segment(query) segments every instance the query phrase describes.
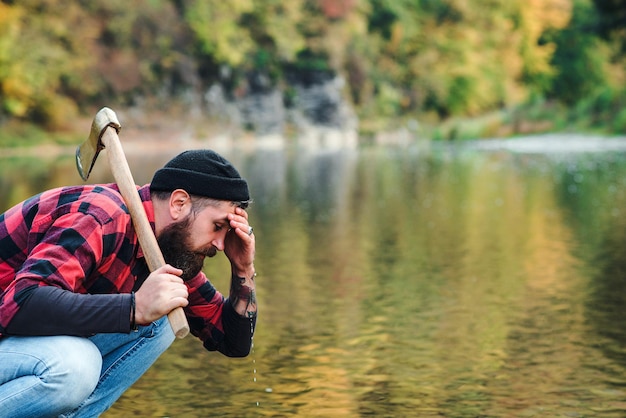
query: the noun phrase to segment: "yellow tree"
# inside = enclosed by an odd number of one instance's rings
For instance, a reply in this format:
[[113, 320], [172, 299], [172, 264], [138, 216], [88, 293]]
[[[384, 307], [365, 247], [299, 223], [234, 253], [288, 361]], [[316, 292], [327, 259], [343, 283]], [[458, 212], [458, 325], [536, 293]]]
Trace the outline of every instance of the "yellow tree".
[[87, 37], [81, 28], [89, 29], [90, 25], [80, 25], [85, 16], [79, 4], [50, 1], [43, 4], [36, 2], [23, 2], [11, 5], [0, 3], [0, 99], [3, 112], [11, 117], [28, 118], [51, 127], [63, 126], [77, 110], [74, 102], [60, 94], [60, 90], [69, 79], [64, 76], [74, 73], [83, 66], [88, 64], [90, 51]]
[[550, 62], [557, 46], [551, 42], [546, 42], [543, 36], [548, 30], [565, 28], [571, 19], [572, 13], [572, 2], [568, 0], [525, 0], [517, 2], [519, 9], [519, 25], [518, 30], [522, 37], [519, 53], [523, 60], [523, 76], [525, 84], [529, 85], [532, 89], [541, 93], [549, 86], [549, 82], [556, 74]]
[[478, 0], [471, 3], [463, 0], [449, 1], [449, 11], [444, 19], [435, 14], [425, 21], [423, 30], [416, 42], [416, 52], [411, 61], [411, 68], [419, 78], [423, 90], [428, 91], [436, 105], [445, 109], [444, 113], [476, 115], [489, 110], [518, 102], [523, 97], [523, 87], [519, 81], [523, 65], [516, 48], [520, 41], [520, 35], [515, 31], [514, 14], [509, 0]]
[[10, 115], [21, 116], [25, 115], [29, 106], [29, 97], [31, 94], [31, 87], [29, 82], [24, 78], [29, 75], [24, 71], [22, 64], [17, 60], [19, 52], [19, 40], [21, 33], [22, 25], [20, 19], [23, 12], [19, 6], [9, 5], [0, 2], [0, 88], [2, 109]]

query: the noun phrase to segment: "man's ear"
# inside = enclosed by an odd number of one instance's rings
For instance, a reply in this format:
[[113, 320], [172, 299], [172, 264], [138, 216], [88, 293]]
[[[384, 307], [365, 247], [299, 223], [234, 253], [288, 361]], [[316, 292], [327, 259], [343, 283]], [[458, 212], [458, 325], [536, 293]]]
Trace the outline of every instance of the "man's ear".
[[181, 189], [176, 189], [171, 193], [169, 201], [169, 207], [170, 215], [174, 221], [181, 219], [185, 217], [191, 212], [191, 208], [192, 204], [190, 196], [185, 190]]

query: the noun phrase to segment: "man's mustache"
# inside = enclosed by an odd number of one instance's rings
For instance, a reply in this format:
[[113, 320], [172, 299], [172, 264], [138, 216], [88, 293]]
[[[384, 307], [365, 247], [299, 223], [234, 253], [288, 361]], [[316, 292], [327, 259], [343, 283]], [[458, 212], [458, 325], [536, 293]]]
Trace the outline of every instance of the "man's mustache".
[[212, 246], [204, 250], [196, 252], [199, 254], [205, 257], [213, 257], [217, 254], [218, 250], [215, 246]]

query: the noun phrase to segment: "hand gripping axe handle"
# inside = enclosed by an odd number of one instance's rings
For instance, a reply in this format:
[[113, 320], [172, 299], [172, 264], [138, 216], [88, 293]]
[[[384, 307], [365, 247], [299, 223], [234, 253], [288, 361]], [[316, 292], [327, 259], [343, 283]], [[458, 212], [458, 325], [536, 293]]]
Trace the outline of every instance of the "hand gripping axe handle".
[[[145, 212], [118, 136], [121, 126], [116, 115], [111, 109], [104, 106], [96, 115], [92, 123], [89, 138], [77, 148], [76, 155], [77, 169], [83, 180], [87, 180], [98, 156], [102, 149], [107, 149], [109, 165], [117, 185], [129, 211], [142, 249], [151, 272], [166, 264]], [[168, 314], [170, 324], [176, 337], [183, 338], [189, 333], [189, 327], [186, 317], [182, 308], [178, 307]]]

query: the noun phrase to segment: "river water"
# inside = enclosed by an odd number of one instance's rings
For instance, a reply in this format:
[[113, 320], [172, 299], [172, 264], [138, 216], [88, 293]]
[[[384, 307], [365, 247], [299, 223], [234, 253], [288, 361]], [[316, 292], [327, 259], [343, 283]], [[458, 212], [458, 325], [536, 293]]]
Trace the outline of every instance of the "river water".
[[[231, 149], [224, 152], [249, 181], [254, 201], [249, 213], [257, 238], [257, 282], [260, 311], [252, 355], [243, 359], [230, 359], [206, 351], [192, 336], [176, 342], [147, 373], [104, 417], [503, 417], [626, 417], [626, 138], [546, 137], [515, 140], [372, 147], [357, 150]], [[1, 210], [45, 188], [79, 182], [71, 157], [15, 157], [0, 157], [0, 206]], [[178, 152], [179, 148], [128, 154], [137, 183], [148, 182], [153, 171]], [[205, 264], [206, 273], [220, 290], [227, 292], [229, 274], [226, 259], [216, 257]], [[103, 160], [90, 181], [111, 181]]]

